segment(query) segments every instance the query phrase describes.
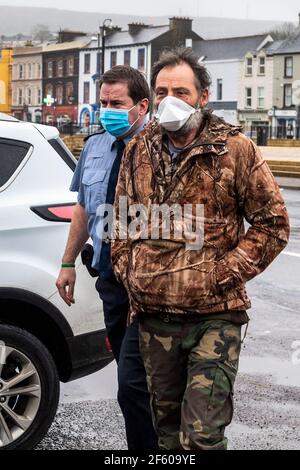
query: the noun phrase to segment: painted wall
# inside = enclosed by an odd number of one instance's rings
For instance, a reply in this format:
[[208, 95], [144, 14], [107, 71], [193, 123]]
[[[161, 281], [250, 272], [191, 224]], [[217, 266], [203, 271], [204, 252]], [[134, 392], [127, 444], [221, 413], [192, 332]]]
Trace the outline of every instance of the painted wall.
[[12, 87], [11, 83], [12, 77], [12, 49], [2, 49], [0, 52], [0, 112], [11, 114], [11, 110], [12, 92], [11, 87]]
[[[284, 106], [284, 84], [292, 84], [296, 80], [300, 80], [300, 50], [298, 54], [290, 54], [274, 56], [274, 81], [273, 85], [274, 101], [274, 105], [281, 110]], [[290, 57], [291, 55], [293, 58], [293, 78], [285, 78], [285, 57]]]

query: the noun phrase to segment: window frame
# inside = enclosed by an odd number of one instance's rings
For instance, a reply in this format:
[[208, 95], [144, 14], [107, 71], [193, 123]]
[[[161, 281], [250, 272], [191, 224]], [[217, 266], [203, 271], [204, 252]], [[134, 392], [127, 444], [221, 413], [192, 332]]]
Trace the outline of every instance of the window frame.
[[[111, 68], [117, 65], [117, 51], [111, 51], [110, 56], [110, 68]], [[115, 58], [115, 61], [113, 61], [113, 58]]]
[[84, 56], [84, 74], [90, 74], [91, 72], [91, 54], [89, 53], [85, 53]]
[[223, 99], [223, 80], [224, 79], [220, 78], [218, 79], [217, 80], [217, 101], [222, 101]]
[[0, 186], [0, 193], [6, 190], [12, 183], [25, 166], [32, 153], [34, 148], [32, 144], [28, 142], [20, 141], [15, 139], [11, 139], [3, 137], [0, 137], [0, 144], [13, 145], [21, 147], [27, 147], [27, 150], [24, 156], [17, 167], [7, 180]]
[[[59, 105], [63, 105], [64, 103], [64, 88], [63, 84], [60, 83], [56, 85], [55, 90], [55, 94], [56, 104]], [[60, 93], [57, 92], [59, 91]]]
[[[284, 108], [291, 108], [293, 104], [292, 101], [292, 93], [293, 95], [292, 88], [292, 84], [284, 84], [283, 93], [284, 91], [284, 97], [283, 102]], [[290, 104], [288, 106], [287, 101], [287, 96], [288, 96], [286, 92], [287, 89], [290, 89], [291, 91], [289, 96], [290, 100]]]
[[53, 61], [51, 60], [47, 62], [47, 78], [52, 78], [54, 77], [53, 70]]
[[74, 61], [74, 57], [72, 56], [68, 56], [67, 59], [67, 75], [70, 77], [74, 76], [74, 68], [75, 64]]
[[[258, 66], [258, 75], [264, 76], [266, 73], [266, 60], [265, 56], [261, 56], [259, 57]], [[262, 59], [263, 61], [263, 66], [261, 63]], [[263, 67], [263, 72], [262, 70]]]
[[33, 95], [32, 90], [29, 86], [27, 89], [27, 103], [30, 107], [32, 104], [32, 97]]
[[[252, 76], [253, 74], [253, 57], [247, 57], [246, 60], [246, 64], [245, 75], [248, 76]], [[248, 63], [248, 61], [251, 61], [251, 66]], [[249, 71], [249, 67], [251, 67], [251, 71], [250, 73]]]
[[[83, 88], [83, 103], [86, 104], [90, 104], [90, 82], [88, 81], [84, 81]], [[86, 100], [86, 93], [88, 93], [88, 100]]]
[[[293, 78], [294, 66], [293, 56], [288, 56], [284, 58], [284, 78]], [[287, 68], [287, 63], [291, 58], [291, 75], [288, 75], [287, 72], [288, 66]]]
[[25, 79], [24, 78], [24, 66], [23, 64], [19, 64], [19, 77], [17, 77], [21, 80]]
[[59, 78], [63, 78], [64, 74], [64, 63], [63, 59], [59, 59], [57, 62], [57, 77]]
[[[258, 109], [264, 109], [265, 107], [265, 87], [260, 86], [260, 87], [257, 88], [257, 105]], [[261, 107], [260, 104], [259, 105], [260, 100], [263, 100], [263, 104]], [[263, 90], [263, 94], [261, 95], [259, 94], [259, 90]]]
[[18, 93], [17, 100], [18, 106], [23, 106], [24, 104], [24, 97], [23, 90], [22, 88], [18, 88]]
[[[126, 49], [125, 51], [124, 49], [124, 66], [130, 66], [131, 64], [131, 51], [130, 49]], [[129, 56], [129, 61], [125, 59], [127, 55], [127, 59]]]
[[[146, 70], [146, 50], [143, 46], [143, 48], [139, 48], [138, 51], [137, 67], [138, 71], [143, 72], [147, 71]], [[142, 52], [143, 62], [143, 66], [140, 65], [140, 60], [141, 56], [140, 55]]]
[[[245, 90], [245, 105], [246, 109], [252, 109], [252, 101], [253, 97], [252, 88], [250, 87], [246, 87]], [[247, 91], [250, 90], [251, 94], [251, 96], [248, 96], [248, 95]], [[251, 100], [251, 104], [249, 106], [248, 103], [249, 98]]]

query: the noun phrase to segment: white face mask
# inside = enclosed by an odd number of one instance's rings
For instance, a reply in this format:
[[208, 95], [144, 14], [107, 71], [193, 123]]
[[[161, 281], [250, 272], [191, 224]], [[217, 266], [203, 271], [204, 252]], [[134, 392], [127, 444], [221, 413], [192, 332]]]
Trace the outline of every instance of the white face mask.
[[175, 97], [171, 96], [168, 96], [162, 100], [158, 108], [156, 115], [158, 119], [161, 126], [168, 131], [173, 132], [180, 130], [186, 123], [192, 114], [194, 114], [197, 110], [185, 102]]

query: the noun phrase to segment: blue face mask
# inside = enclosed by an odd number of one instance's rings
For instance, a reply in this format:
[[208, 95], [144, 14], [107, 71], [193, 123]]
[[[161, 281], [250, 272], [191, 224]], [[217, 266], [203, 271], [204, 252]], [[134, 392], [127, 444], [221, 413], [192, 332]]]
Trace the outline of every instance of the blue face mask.
[[131, 109], [127, 110], [126, 109], [122, 109], [100, 108], [100, 117], [99, 119], [104, 129], [112, 135], [116, 137], [120, 137], [125, 135], [129, 133], [133, 126], [135, 125], [139, 118], [139, 116], [133, 124], [130, 124], [129, 119], [129, 112], [137, 105], [134, 105]]

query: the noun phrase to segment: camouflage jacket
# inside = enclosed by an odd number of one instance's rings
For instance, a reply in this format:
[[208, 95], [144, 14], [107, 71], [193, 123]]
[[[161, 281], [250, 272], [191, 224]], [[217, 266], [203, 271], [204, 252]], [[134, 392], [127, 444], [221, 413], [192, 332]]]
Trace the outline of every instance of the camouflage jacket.
[[[120, 196], [126, 197], [128, 205], [141, 204], [149, 207], [153, 204], [200, 204], [204, 206], [204, 243], [202, 249], [187, 251], [185, 238], [179, 239], [144, 240], [141, 232], [134, 239], [122, 240], [119, 235], [123, 228], [121, 219], [117, 219], [115, 239], [112, 244], [112, 259], [116, 275], [127, 287], [133, 312], [161, 312], [183, 314], [187, 313], [206, 314], [231, 310], [243, 310], [252, 307], [245, 288], [245, 283], [264, 271], [287, 244], [289, 235], [289, 223], [287, 211], [279, 188], [266, 162], [253, 142], [242, 134], [239, 128], [231, 126], [209, 112], [205, 112], [205, 126], [191, 146], [179, 157], [172, 175], [166, 169], [166, 153], [163, 136], [156, 120], [152, 120], [143, 131], [134, 137], [127, 146], [121, 167], [115, 202], [115, 207], [118, 215]], [[244, 218], [251, 225], [245, 233]]]

